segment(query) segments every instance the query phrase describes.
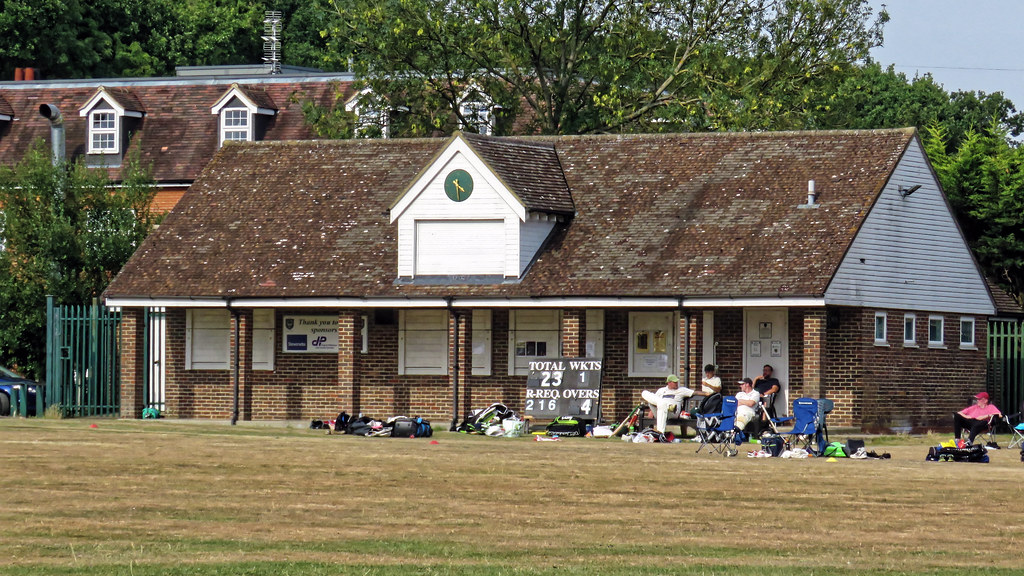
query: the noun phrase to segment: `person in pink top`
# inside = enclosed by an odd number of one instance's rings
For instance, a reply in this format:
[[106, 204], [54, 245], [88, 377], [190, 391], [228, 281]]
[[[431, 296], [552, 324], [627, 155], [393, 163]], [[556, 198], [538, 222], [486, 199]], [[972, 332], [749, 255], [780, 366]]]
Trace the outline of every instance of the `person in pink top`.
[[1000, 410], [994, 405], [989, 402], [989, 396], [987, 392], [980, 392], [974, 396], [975, 403], [954, 414], [954, 431], [956, 439], [960, 439], [963, 430], [969, 430], [968, 443], [973, 443], [975, 436], [987, 428], [991, 416], [1001, 416]]

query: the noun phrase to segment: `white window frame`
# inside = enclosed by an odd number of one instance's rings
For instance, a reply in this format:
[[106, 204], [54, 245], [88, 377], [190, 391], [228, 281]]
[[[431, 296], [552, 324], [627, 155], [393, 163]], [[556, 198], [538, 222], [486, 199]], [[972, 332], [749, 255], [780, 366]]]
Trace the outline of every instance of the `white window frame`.
[[252, 356], [251, 361], [253, 370], [268, 371], [274, 370], [274, 365], [276, 348], [275, 343], [275, 335], [276, 315], [274, 309], [254, 309], [252, 324]]
[[[90, 111], [88, 115], [88, 126], [89, 130], [88, 145], [88, 153], [93, 154], [118, 154], [120, 151], [119, 133], [120, 121], [120, 116], [115, 109], [108, 108], [103, 108]], [[112, 122], [112, 126], [97, 127], [96, 125], [101, 115], [105, 116], [109, 115]], [[97, 146], [97, 137], [104, 137], [109, 138], [111, 146]]]
[[477, 309], [472, 311], [472, 335], [471, 339], [472, 353], [472, 376], [490, 376], [492, 371], [492, 342], [493, 334], [492, 311], [488, 309]]
[[381, 138], [389, 138], [390, 116], [388, 108], [373, 93], [369, 88], [365, 88], [350, 99], [345, 105], [346, 111], [352, 113], [355, 117], [355, 125], [353, 131], [354, 137], [364, 137], [370, 127], [380, 127]]
[[602, 309], [588, 309], [586, 312], [586, 323], [585, 348], [586, 356], [590, 358], [603, 358], [604, 354], [605, 324], [605, 311]]
[[479, 135], [493, 135], [494, 129], [494, 111], [496, 107], [491, 98], [476, 85], [472, 85], [466, 90], [464, 98], [459, 102], [459, 115], [465, 120], [461, 122], [462, 129], [473, 127]]
[[[509, 311], [508, 349], [508, 375], [529, 375], [529, 361], [543, 358], [557, 358], [561, 356], [561, 311], [556, 309], [524, 309]], [[516, 348], [523, 348], [520, 344], [528, 346], [531, 342], [535, 344], [543, 342], [545, 346], [545, 355], [518, 354]]]
[[[399, 326], [398, 375], [448, 375], [448, 310], [442, 309], [410, 310], [399, 310]], [[424, 350], [429, 350], [425, 356]]]
[[[630, 312], [629, 317], [628, 377], [664, 377], [675, 372], [678, 365], [677, 356], [676, 335], [679, 317], [673, 312]], [[645, 346], [642, 350], [638, 348], [642, 340]], [[660, 361], [657, 356], [663, 357]], [[652, 366], [652, 362], [658, 363]]]
[[[224, 107], [220, 112], [219, 119], [220, 128], [219, 132], [220, 136], [220, 145], [222, 145], [227, 141], [253, 141], [253, 114], [249, 109], [243, 106]], [[244, 126], [237, 124], [229, 124], [229, 121], [236, 121], [243, 118], [245, 122]], [[236, 133], [245, 137], [234, 137], [235, 132]], [[233, 134], [232, 138], [228, 138], [228, 134]], [[240, 117], [237, 113], [241, 113]]]
[[[916, 315], [912, 313], [904, 313], [903, 330], [903, 342], [905, 347], [917, 347], [916, 332]], [[908, 324], [910, 329], [909, 339], [908, 337]]]
[[[944, 337], [944, 328], [945, 320], [944, 316], [938, 315], [930, 315], [929, 318], [928, 343], [929, 348], [945, 348]], [[935, 322], [938, 322], [939, 332], [939, 339], [937, 340], [933, 339], [933, 326]]]
[[888, 346], [887, 335], [887, 312], [875, 312], [873, 329], [874, 343], [877, 346]]
[[[960, 317], [960, 334], [959, 336], [961, 349], [967, 349], [976, 350], [976, 322], [974, 317]], [[970, 324], [970, 339], [968, 340], [964, 338], [965, 334], [965, 325]]]
[[225, 309], [186, 309], [186, 329], [185, 370], [225, 370], [229, 368], [230, 360], [230, 351], [231, 325], [229, 312]]

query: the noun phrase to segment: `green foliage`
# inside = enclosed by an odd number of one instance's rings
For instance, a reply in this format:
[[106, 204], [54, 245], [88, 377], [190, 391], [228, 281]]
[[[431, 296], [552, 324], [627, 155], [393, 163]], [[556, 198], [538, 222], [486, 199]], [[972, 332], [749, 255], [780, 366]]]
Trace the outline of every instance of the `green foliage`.
[[337, 17], [327, 31], [337, 64], [350, 62], [374, 92], [387, 98], [392, 109], [408, 110], [405, 125], [407, 135], [446, 133], [470, 122], [459, 106], [473, 88], [487, 94], [505, 115], [505, 131], [558, 134], [618, 131], [715, 130], [741, 128], [788, 128], [802, 125], [809, 112], [809, 95], [837, 83], [834, 79], [880, 43], [884, 12], [875, 19], [865, 0], [666, 0], [637, 2], [545, 0], [480, 0], [472, 3], [447, 0], [334, 0]]
[[0, 78], [10, 80], [16, 67], [36, 67], [48, 78], [89, 78], [172, 75], [176, 65], [260, 64], [263, 56], [263, 11], [272, 9], [283, 11], [283, 52], [285, 63], [303, 66], [325, 67], [331, 63], [326, 59], [326, 42], [320, 33], [326, 26], [324, 19], [330, 12], [325, 0], [284, 0], [280, 2], [253, 2], [241, 0], [81, 0], [4, 0], [0, 18]]
[[109, 181], [101, 171], [89, 169], [80, 164], [52, 164], [48, 147], [40, 141], [14, 168], [0, 168], [0, 204], [3, 208], [0, 230], [6, 248], [0, 252], [0, 356], [5, 364], [16, 365], [28, 373], [40, 376], [45, 348], [45, 304], [47, 295], [54, 295], [59, 303], [83, 304], [98, 296], [156, 223], [149, 209], [154, 192], [151, 180], [146, 171], [139, 168], [137, 159], [127, 158], [124, 178], [121, 187], [111, 189]]
[[1004, 127], [994, 121], [982, 130], [969, 130], [955, 149], [949, 152], [949, 134], [944, 125], [934, 123], [928, 127], [925, 143], [927, 152], [952, 205], [958, 216], [965, 234], [983, 270], [1011, 293], [1019, 303], [1024, 304], [1024, 148], [1010, 145]]

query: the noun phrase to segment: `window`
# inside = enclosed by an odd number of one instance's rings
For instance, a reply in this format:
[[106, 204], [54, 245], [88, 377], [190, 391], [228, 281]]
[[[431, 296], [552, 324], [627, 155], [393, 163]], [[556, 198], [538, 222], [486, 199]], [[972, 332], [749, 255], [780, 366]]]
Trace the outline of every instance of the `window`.
[[245, 108], [225, 108], [221, 114], [221, 143], [228, 141], [247, 141], [251, 140], [250, 112]]
[[389, 138], [390, 117], [386, 101], [378, 97], [368, 88], [364, 89], [352, 97], [345, 105], [345, 110], [353, 115], [355, 119], [353, 135], [358, 138]]
[[874, 320], [874, 341], [876, 345], [887, 345], [887, 312], [876, 312]]
[[903, 337], [905, 346], [916, 346], [916, 314], [904, 314], [904, 335]]
[[675, 314], [670, 312], [634, 312], [629, 315], [629, 326], [631, 347], [629, 357], [629, 376], [636, 377], [656, 376], [661, 377], [675, 372], [676, 356], [674, 341]]
[[975, 319], [972, 317], [960, 317], [960, 348], [971, 349], [976, 348], [975, 343]]
[[448, 375], [448, 310], [440, 310], [401, 310], [399, 316], [399, 362], [398, 371], [400, 375]]
[[560, 314], [558, 310], [514, 310], [509, 312], [509, 375], [528, 375], [530, 361], [540, 358], [558, 357], [560, 353]]
[[186, 309], [186, 370], [221, 370], [228, 369], [230, 358], [230, 316], [227, 310], [219, 309]]
[[462, 128], [484, 135], [492, 135], [494, 131], [494, 120], [492, 112], [496, 107], [491, 99], [476, 86], [468, 89], [459, 104], [459, 113], [462, 119]]
[[112, 110], [98, 110], [89, 113], [89, 132], [90, 136], [89, 145], [89, 153], [98, 154], [110, 154], [118, 152], [117, 133], [117, 114]]
[[586, 356], [592, 358], [603, 358], [604, 344], [604, 310], [598, 310], [588, 309], [586, 312], [586, 337], [585, 344]]
[[254, 309], [253, 314], [253, 333], [252, 370], [274, 370], [275, 338], [275, 311], [271, 309]]
[[473, 310], [472, 315], [472, 375], [491, 375], [492, 327], [492, 314], [490, 310]]
[[940, 316], [929, 316], [929, 347], [944, 347], [944, 317]]

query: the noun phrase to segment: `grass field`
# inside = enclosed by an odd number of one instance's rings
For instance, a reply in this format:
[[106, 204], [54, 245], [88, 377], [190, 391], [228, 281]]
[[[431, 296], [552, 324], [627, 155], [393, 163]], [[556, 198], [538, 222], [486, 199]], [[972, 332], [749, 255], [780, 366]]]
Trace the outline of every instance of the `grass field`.
[[150, 421], [15, 419], [0, 419], [0, 575], [255, 575], [633, 575], [1024, 574], [1024, 466], [1017, 451], [993, 451], [991, 464], [925, 463], [924, 454], [940, 437], [871, 438], [868, 448], [893, 454], [891, 460], [754, 459], [695, 454], [696, 443], [644, 445], [601, 439], [570, 439], [555, 443], [437, 433], [433, 440], [348, 437], [299, 428]]

